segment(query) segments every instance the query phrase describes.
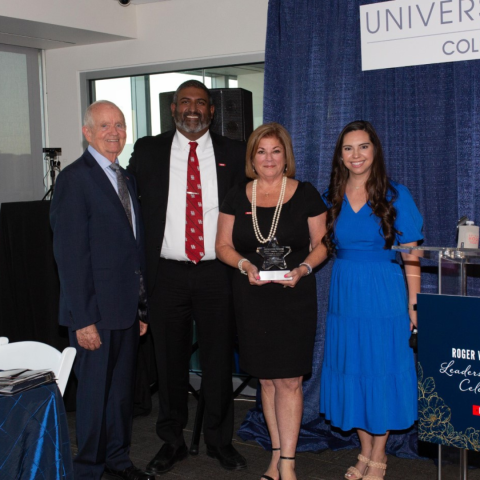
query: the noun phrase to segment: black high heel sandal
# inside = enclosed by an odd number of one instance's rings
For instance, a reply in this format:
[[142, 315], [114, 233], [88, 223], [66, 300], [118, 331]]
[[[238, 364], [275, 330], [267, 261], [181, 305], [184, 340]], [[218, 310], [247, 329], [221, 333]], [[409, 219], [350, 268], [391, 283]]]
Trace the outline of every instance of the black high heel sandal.
[[[280, 460], [294, 460], [292, 461], [296, 460], [296, 459], [295, 455], [294, 457], [290, 457], [280, 456]], [[281, 480], [281, 476], [280, 474], [279, 480]]]
[[[261, 479], [270, 480], [276, 480], [271, 477], [265, 474], [263, 475], [262, 475]], [[279, 448], [273, 448], [270, 450], [274, 451], [278, 451], [281, 449]], [[281, 480], [280, 476], [279, 475], [279, 480]]]

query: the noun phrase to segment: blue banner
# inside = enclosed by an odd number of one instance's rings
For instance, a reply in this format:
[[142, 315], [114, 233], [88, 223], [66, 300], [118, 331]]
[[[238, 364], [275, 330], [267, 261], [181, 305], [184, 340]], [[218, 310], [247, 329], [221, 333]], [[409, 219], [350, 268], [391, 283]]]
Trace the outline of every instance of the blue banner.
[[418, 377], [419, 399], [419, 418], [418, 431], [420, 440], [433, 443], [480, 451], [480, 298], [442, 295], [420, 294], [418, 298]]

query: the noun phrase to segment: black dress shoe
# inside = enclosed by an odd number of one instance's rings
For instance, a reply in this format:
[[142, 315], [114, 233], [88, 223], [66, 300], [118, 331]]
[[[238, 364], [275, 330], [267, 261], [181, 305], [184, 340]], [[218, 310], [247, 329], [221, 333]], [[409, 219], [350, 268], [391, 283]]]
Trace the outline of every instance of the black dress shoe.
[[218, 460], [223, 468], [230, 470], [238, 470], [246, 468], [247, 465], [246, 460], [230, 443], [229, 445], [220, 447], [211, 446], [207, 445], [207, 455]]
[[127, 468], [123, 470], [117, 470], [111, 469], [107, 467], [105, 468], [105, 472], [108, 478], [118, 478], [128, 480], [155, 480], [155, 475], [150, 474], [143, 471], [139, 469], [132, 465], [132, 466]]
[[165, 443], [151, 461], [147, 464], [146, 470], [148, 473], [159, 474], [165, 473], [172, 469], [175, 463], [185, 459], [188, 455], [188, 447], [184, 444], [178, 447], [168, 443]]

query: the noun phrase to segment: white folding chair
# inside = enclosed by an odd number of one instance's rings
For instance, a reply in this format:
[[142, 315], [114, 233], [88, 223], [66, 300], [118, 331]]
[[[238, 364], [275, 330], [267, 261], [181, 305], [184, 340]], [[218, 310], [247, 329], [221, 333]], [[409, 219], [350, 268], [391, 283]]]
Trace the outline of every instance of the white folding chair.
[[34, 370], [43, 369], [47, 369], [54, 372], [59, 390], [63, 396], [73, 363], [75, 358], [76, 352], [75, 348], [71, 347], [67, 347], [61, 353], [55, 348], [43, 343], [32, 341], [23, 341], [4, 344], [0, 346], [0, 370], [6, 370], [20, 368], [26, 368]]

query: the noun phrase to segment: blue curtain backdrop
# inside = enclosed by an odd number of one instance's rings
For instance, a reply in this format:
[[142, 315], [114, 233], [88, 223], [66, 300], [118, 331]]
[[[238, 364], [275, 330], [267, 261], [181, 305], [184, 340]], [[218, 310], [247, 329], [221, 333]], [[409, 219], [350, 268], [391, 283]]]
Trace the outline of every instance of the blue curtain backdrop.
[[[389, 177], [408, 186], [424, 218], [425, 246], [455, 246], [456, 221], [464, 214], [479, 224], [480, 180], [480, 61], [461, 62], [361, 72], [361, 55], [359, 6], [378, 2], [372, 1], [346, 0], [269, 0], [266, 52], [264, 105], [264, 122], [275, 121], [284, 125], [292, 135], [297, 165], [297, 179], [311, 181], [322, 193], [328, 185], [332, 156], [336, 139], [343, 126], [352, 120], [363, 119], [371, 121], [380, 136], [385, 152]], [[320, 378], [324, 343], [325, 320], [331, 265], [327, 264], [317, 275], [319, 315], [312, 377], [304, 384], [305, 409], [298, 451], [343, 447], [356, 444], [356, 435], [345, 436], [329, 428], [318, 414]], [[256, 440], [268, 449], [270, 444], [259, 402], [256, 409], [251, 411], [239, 431], [241, 438]], [[392, 435], [387, 450], [400, 456], [412, 456], [417, 448], [415, 430], [402, 434]], [[422, 287], [424, 292], [437, 292], [437, 279], [433, 265], [424, 269]], [[469, 294], [479, 295], [479, 284], [472, 277], [469, 281]]]

